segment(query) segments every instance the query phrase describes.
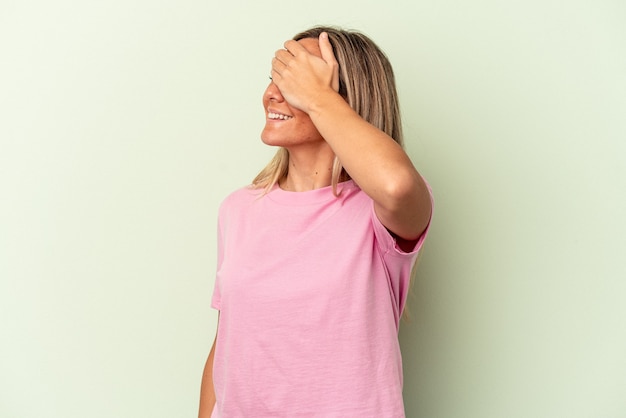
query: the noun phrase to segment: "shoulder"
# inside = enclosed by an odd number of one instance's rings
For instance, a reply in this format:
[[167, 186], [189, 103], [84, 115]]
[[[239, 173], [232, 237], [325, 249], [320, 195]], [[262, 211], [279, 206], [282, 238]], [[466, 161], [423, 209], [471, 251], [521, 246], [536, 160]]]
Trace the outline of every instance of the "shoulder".
[[263, 195], [264, 191], [261, 189], [255, 188], [251, 186], [246, 186], [238, 189], [232, 192], [226, 196], [223, 200], [220, 205], [220, 210], [229, 209], [233, 209], [237, 207], [241, 207], [243, 205], [247, 205], [256, 200]]

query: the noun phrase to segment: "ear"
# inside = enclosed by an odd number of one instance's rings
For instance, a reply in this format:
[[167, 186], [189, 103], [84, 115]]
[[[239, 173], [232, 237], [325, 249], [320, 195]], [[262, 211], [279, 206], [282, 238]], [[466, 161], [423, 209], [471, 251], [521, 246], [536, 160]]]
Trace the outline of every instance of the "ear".
[[322, 59], [330, 66], [332, 66], [333, 70], [332, 87], [335, 91], [339, 91], [339, 67], [334, 54], [332, 46], [329, 40], [328, 33], [322, 32], [319, 37], [319, 43]]

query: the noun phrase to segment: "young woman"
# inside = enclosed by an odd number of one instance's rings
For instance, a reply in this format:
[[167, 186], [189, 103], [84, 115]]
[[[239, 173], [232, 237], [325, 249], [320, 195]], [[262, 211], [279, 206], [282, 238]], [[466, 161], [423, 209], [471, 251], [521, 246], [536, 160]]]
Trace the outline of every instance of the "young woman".
[[428, 187], [403, 150], [398, 103], [392, 68], [382, 51], [364, 34], [319, 26], [299, 34], [277, 51], [272, 61], [271, 81], [262, 98], [267, 121], [261, 135], [263, 142], [279, 148], [277, 155], [250, 185], [228, 196], [220, 207], [218, 234], [218, 268], [212, 304], [220, 313], [216, 339], [205, 366], [202, 385], [199, 417], [212, 417], [325, 417], [404, 417], [402, 394], [402, 366], [397, 333], [408, 290], [412, 269], [430, 224], [432, 201]]

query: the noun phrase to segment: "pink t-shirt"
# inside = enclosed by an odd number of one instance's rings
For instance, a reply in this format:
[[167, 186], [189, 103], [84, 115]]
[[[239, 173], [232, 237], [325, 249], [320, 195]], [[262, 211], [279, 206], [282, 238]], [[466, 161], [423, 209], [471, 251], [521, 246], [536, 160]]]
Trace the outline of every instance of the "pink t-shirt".
[[396, 247], [394, 239], [376, 217], [372, 200], [352, 181], [339, 183], [340, 197], [334, 196], [330, 187], [304, 192], [287, 192], [276, 186], [266, 196], [258, 189], [241, 189], [228, 196], [220, 207], [218, 233], [218, 268], [212, 304], [220, 313], [213, 372], [217, 401], [212, 417], [263, 417], [386, 418], [404, 417], [402, 393], [402, 365], [398, 337], [399, 320], [407, 297], [411, 270], [426, 235], [422, 235], [413, 252], [405, 253]]

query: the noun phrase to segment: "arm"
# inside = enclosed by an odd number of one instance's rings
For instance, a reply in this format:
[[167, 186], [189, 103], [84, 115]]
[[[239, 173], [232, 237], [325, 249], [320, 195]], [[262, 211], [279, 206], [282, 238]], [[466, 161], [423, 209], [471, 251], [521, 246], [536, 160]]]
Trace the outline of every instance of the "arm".
[[376, 213], [382, 224], [390, 231], [402, 239], [409, 241], [417, 239], [425, 229], [430, 218], [431, 205], [429, 192], [425, 183], [402, 148], [393, 139], [364, 120], [336, 93], [331, 92], [320, 96], [310, 104], [309, 115], [321, 134], [329, 144], [347, 171], [364, 192], [373, 199]]
[[199, 411], [198, 418], [210, 418], [216, 401], [213, 383], [212, 372], [213, 374], [213, 362], [216, 342], [217, 336], [216, 336], [206, 362], [202, 378]]
[[431, 205], [429, 193], [425, 183], [402, 148], [390, 137], [360, 117], [337, 92], [338, 86], [338, 65], [327, 37], [323, 33], [319, 41], [321, 58], [311, 54], [296, 41], [286, 41], [285, 50], [278, 51], [272, 65], [272, 78], [289, 104], [306, 112], [349, 174], [361, 188], [373, 199], [377, 216], [385, 227], [399, 238], [408, 241], [416, 240], [425, 229], [430, 218]]

